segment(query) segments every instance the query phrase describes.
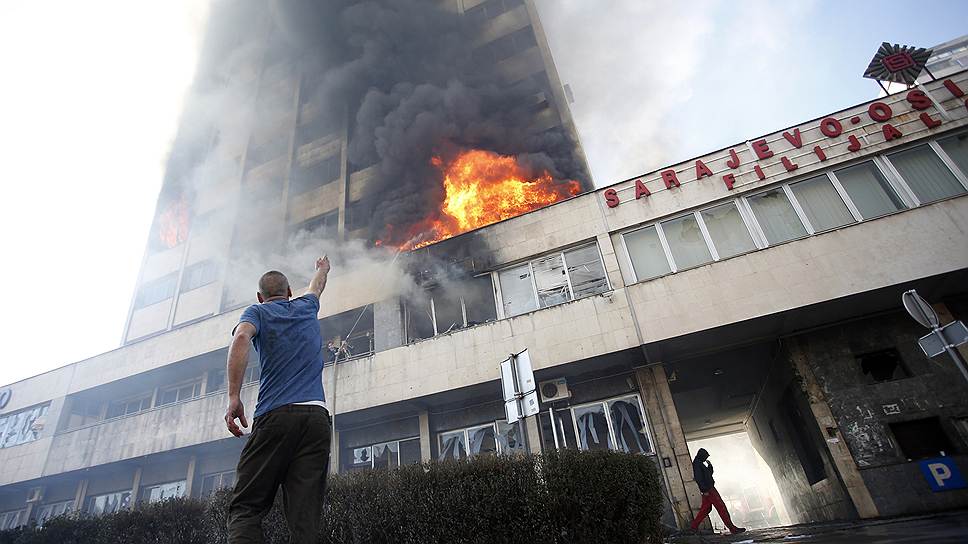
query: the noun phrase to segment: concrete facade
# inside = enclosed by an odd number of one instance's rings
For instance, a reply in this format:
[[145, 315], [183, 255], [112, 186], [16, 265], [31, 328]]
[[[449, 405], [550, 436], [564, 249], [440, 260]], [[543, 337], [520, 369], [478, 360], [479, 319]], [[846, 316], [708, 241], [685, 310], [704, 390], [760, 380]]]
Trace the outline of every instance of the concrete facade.
[[[414, 314], [400, 294], [379, 282], [380, 270], [334, 270], [319, 316], [324, 331], [341, 327], [372, 305], [373, 350], [326, 367], [322, 376], [337, 430], [332, 472], [491, 453], [610, 448], [652, 456], [663, 475], [669, 498], [668, 522], [684, 525], [700, 506], [686, 442], [697, 438], [745, 430], [775, 474], [796, 521], [846, 519], [965, 507], [968, 491], [932, 492], [918, 467], [922, 459], [943, 455], [968, 471], [967, 386], [947, 361], [926, 359], [914, 346], [921, 329], [898, 311], [900, 293], [913, 287], [944, 308], [947, 318], [965, 318], [968, 269], [968, 187], [967, 104], [951, 88], [968, 89], [968, 74], [962, 72], [919, 89], [935, 101], [920, 111], [920, 95], [895, 94], [611, 186], [409, 253], [410, 264], [442, 259], [483, 286], [486, 300], [460, 298], [459, 312], [486, 310], [487, 317], [419, 336], [407, 327]], [[146, 311], [165, 313], [162, 301], [132, 314], [124, 347], [7, 386], [11, 394], [0, 415], [0, 512], [15, 524], [38, 518], [42, 508], [72, 500], [71, 508], [100, 512], [172, 495], [201, 495], [230, 483], [242, 440], [229, 437], [223, 425], [225, 352], [242, 307], [204, 312], [184, 294], [167, 314], [181, 325], [157, 334], [133, 335]], [[542, 414], [515, 428], [504, 421], [498, 368], [503, 358], [528, 348], [538, 381], [565, 378], [569, 395], [542, 402]], [[203, 260], [190, 239], [182, 248], [150, 255], [142, 276], [142, 284]], [[894, 195], [895, 210], [866, 214], [875, 190]], [[242, 391], [249, 412], [255, 405], [258, 375], [252, 373]], [[910, 445], [911, 425], [933, 435], [927, 450]], [[453, 300], [439, 299], [430, 313], [443, 315]], [[657, 234], [652, 246], [636, 237], [650, 228]], [[667, 272], [643, 275], [644, 265], [668, 266]]]

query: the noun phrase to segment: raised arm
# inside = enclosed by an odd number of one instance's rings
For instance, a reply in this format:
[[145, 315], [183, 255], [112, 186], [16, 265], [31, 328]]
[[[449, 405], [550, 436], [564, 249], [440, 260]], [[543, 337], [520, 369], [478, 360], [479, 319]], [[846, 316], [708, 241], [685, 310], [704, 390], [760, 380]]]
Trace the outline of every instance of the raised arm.
[[328, 256], [324, 255], [322, 258], [318, 259], [315, 264], [316, 270], [314, 275], [306, 291], [306, 294], [312, 293], [318, 298], [324, 290], [327, 282], [328, 274], [330, 270], [330, 264]]
[[228, 383], [228, 390], [229, 404], [224, 418], [228, 430], [234, 435], [240, 438], [243, 434], [241, 428], [235, 423], [236, 417], [243, 428], [247, 428], [248, 426], [240, 396], [243, 377], [247, 366], [249, 351], [252, 338], [257, 332], [255, 326], [248, 322], [241, 322], [235, 329], [229, 351], [227, 361], [226, 375]]

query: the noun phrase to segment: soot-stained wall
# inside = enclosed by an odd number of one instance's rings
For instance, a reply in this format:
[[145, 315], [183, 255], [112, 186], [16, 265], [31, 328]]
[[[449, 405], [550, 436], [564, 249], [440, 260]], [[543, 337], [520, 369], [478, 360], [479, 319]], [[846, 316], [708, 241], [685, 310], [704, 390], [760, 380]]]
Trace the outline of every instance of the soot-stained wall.
[[[931, 441], [940, 441], [963, 471], [968, 471], [968, 444], [960, 421], [968, 416], [968, 386], [959, 372], [945, 356], [929, 360], [918, 348], [917, 339], [928, 332], [901, 311], [828, 328], [792, 339], [806, 355], [807, 363], [821, 386], [842, 437], [846, 442], [881, 515], [890, 515], [968, 506], [968, 491], [933, 492], [921, 472], [918, 461], [926, 456], [911, 452]], [[876, 381], [870, 372], [865, 373], [861, 356], [886, 352], [900, 356], [900, 367], [889, 380]], [[921, 421], [940, 426], [940, 437], [926, 429], [918, 429], [912, 433], [915, 439], [907, 442], [896, 425]]]

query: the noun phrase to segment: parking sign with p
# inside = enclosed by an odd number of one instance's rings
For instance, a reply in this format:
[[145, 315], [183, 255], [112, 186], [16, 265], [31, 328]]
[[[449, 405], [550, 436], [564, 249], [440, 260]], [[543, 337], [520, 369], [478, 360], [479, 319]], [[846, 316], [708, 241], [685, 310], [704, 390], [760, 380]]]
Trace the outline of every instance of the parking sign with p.
[[934, 492], [962, 489], [968, 487], [957, 466], [952, 458], [946, 457], [924, 460], [919, 463], [922, 471], [929, 485]]

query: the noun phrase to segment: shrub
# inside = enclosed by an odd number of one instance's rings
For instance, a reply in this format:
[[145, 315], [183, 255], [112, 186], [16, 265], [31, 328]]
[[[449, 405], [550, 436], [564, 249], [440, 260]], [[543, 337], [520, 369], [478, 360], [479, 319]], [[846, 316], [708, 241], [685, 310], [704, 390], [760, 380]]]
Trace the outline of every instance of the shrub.
[[[458, 462], [433, 463], [335, 476], [330, 479], [319, 542], [327, 544], [399, 543], [425, 544], [466, 543], [632, 543], [661, 542], [662, 486], [655, 463], [648, 457], [610, 452], [587, 452], [561, 451], [540, 456], [484, 457]], [[96, 518], [84, 515], [56, 518], [40, 529], [26, 528], [0, 532], [0, 544], [123, 543], [225, 544], [225, 529], [230, 492], [223, 490], [204, 502], [192, 499], [170, 500]], [[288, 543], [288, 532], [279, 499], [263, 522], [267, 543]]]

